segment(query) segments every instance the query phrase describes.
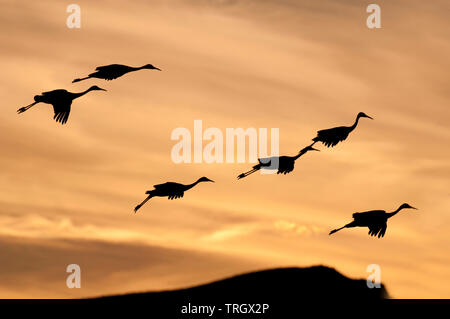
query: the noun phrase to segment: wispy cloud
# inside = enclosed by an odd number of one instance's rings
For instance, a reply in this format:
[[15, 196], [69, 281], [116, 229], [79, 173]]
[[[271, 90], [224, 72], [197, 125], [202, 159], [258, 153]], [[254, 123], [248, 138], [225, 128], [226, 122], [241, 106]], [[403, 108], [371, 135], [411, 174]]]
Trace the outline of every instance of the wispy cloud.
[[279, 230], [279, 231], [298, 236], [310, 236], [323, 233], [326, 231], [322, 228], [317, 226], [311, 225], [302, 225], [292, 221], [283, 220], [279, 220], [274, 223], [275, 229]]

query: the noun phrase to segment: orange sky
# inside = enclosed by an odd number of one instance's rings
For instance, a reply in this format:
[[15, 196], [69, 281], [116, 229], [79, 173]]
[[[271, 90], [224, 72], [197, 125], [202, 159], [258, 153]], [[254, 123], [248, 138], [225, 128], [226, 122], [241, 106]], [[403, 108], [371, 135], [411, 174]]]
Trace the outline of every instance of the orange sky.
[[[3, 0], [0, 15], [1, 66], [0, 93], [2, 97], [0, 177], [0, 298], [81, 297], [135, 291], [183, 287], [247, 271], [280, 266], [329, 265], [351, 277], [365, 278], [367, 264], [380, 264], [383, 282], [393, 297], [450, 298], [450, 227], [449, 100], [448, 79], [450, 42], [449, 1], [376, 1], [382, 8], [382, 29], [370, 30], [366, 27], [366, 1], [263, 1], [237, 0], [77, 1], [82, 11], [82, 28], [78, 30], [66, 28], [66, 6], [74, 1], [29, 1]], [[252, 166], [248, 164], [174, 164], [170, 159], [172, 130], [178, 127], [193, 129], [193, 120], [202, 119], [204, 128], [280, 128], [280, 154], [294, 155], [314, 137], [317, 130], [352, 123], [359, 110], [376, 118], [372, 121], [363, 119], [348, 140], [336, 147], [302, 157], [291, 174], [284, 176], [255, 174], [238, 182], [235, 177]], [[390, 220], [386, 236], [381, 240], [367, 236], [367, 229], [344, 230], [329, 238], [328, 231], [349, 221], [353, 212], [374, 209], [394, 210], [404, 201], [420, 209], [417, 213], [403, 212]], [[42, 104], [19, 116], [15, 110], [32, 102], [35, 94], [59, 88], [77, 92], [96, 84], [109, 92], [93, 92], [75, 101], [68, 124], [63, 127], [52, 120], [51, 106]], [[204, 175], [216, 180], [216, 184], [200, 184], [181, 200], [153, 199], [134, 216], [132, 210], [152, 185], [167, 181], [191, 182]], [[95, 79], [73, 84], [72, 79], [90, 74], [96, 66], [119, 62], [135, 66], [152, 63], [164, 72], [143, 70], [110, 82]], [[82, 289], [67, 289], [65, 267], [73, 262], [82, 266]]]

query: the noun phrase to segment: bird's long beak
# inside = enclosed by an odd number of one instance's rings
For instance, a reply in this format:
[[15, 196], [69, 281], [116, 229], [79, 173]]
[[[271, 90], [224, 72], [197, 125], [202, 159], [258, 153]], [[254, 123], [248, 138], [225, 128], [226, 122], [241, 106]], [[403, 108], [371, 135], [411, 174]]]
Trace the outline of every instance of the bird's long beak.
[[311, 150], [316, 151], [321, 151], [317, 149], [311, 147]]
[[99, 90], [108, 91], [106, 89], [100, 88], [99, 89]]
[[155, 66], [155, 70], [157, 70], [162, 71], [162, 70], [156, 67]]
[[214, 183], [215, 181], [209, 179], [209, 180], [207, 181], [212, 182]]
[[367, 115], [366, 116], [366, 117], [373, 120], [373, 118]]
[[409, 208], [413, 209], [418, 210], [418, 208], [412, 207]]

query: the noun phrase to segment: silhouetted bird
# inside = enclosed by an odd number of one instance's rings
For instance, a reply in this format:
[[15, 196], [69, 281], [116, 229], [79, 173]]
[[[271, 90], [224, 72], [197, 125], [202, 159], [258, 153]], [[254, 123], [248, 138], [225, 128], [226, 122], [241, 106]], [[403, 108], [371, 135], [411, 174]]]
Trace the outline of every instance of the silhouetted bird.
[[140, 67], [132, 67], [124, 65], [118, 64], [113, 64], [109, 65], [96, 67], [96, 72], [90, 74], [84, 78], [79, 78], [72, 81], [73, 83], [85, 80], [91, 78], [96, 78], [108, 80], [112, 80], [122, 76], [130, 72], [136, 71], [144, 69], [153, 69], [161, 71], [160, 69], [150, 64], [145, 65]]
[[368, 227], [369, 229], [368, 234], [372, 236], [378, 236], [378, 238], [383, 237], [386, 231], [387, 227], [387, 220], [398, 213], [400, 210], [408, 208], [413, 209], [418, 209], [413, 207], [406, 203], [403, 203], [398, 209], [393, 212], [389, 213], [383, 210], [376, 210], [364, 212], [358, 212], [353, 214], [352, 216], [354, 220], [348, 224], [340, 228], [331, 231], [329, 234], [330, 235], [344, 228], [359, 227]]
[[154, 190], [150, 190], [145, 193], [149, 195], [143, 202], [135, 207], [134, 212], [135, 210], [135, 214], [139, 208], [144, 205], [147, 201], [153, 197], [167, 197], [171, 200], [178, 198], [184, 197], [184, 192], [190, 189], [196, 185], [201, 182], [215, 182], [205, 177], [201, 177], [195, 182], [191, 184], [186, 185], [178, 183], [172, 182], [167, 182], [163, 184], [154, 185]]
[[266, 169], [273, 170], [278, 169], [277, 174], [285, 174], [289, 173], [293, 171], [295, 162], [298, 158], [304, 154], [309, 151], [320, 151], [315, 149], [311, 145], [302, 149], [297, 155], [293, 156], [284, 156], [276, 157], [262, 158], [258, 159], [259, 164], [255, 165], [252, 170], [241, 174], [236, 178], [241, 179], [261, 169]]
[[325, 146], [330, 147], [334, 146], [340, 142], [346, 139], [351, 132], [355, 129], [358, 123], [360, 117], [364, 117], [374, 119], [362, 112], [358, 113], [358, 114], [354, 123], [352, 126], [343, 126], [327, 129], [321, 130], [317, 132], [317, 137], [313, 138], [314, 143], [318, 142], [322, 142]]
[[82, 92], [78, 93], [73, 93], [63, 89], [59, 89], [47, 92], [44, 92], [40, 95], [34, 96], [35, 102], [27, 106], [21, 108], [17, 111], [19, 114], [24, 112], [33, 106], [40, 102], [53, 105], [54, 111], [54, 119], [64, 125], [67, 122], [71, 108], [72, 101], [77, 98], [82, 96], [87, 93], [91, 91], [98, 90], [107, 91], [97, 86], [91, 86], [90, 88]]

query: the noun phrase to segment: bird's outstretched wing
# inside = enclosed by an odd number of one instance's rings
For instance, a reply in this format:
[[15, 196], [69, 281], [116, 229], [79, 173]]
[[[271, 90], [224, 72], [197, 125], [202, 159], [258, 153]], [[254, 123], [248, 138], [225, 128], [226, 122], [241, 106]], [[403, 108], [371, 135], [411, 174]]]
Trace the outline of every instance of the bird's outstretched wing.
[[71, 109], [71, 100], [70, 102], [62, 103], [55, 103], [53, 104], [54, 114], [53, 120], [54, 119], [62, 124], [65, 124], [68, 120]]
[[183, 197], [184, 195], [184, 188], [183, 190], [184, 185], [178, 183], [172, 182], [166, 182], [166, 183], [154, 185], [154, 187], [156, 191], [164, 193], [170, 200]]
[[277, 173], [278, 174], [283, 174], [285, 175], [293, 171], [293, 167], [291, 168], [287, 168], [279, 169]]
[[156, 189], [160, 190], [170, 188], [175, 188], [181, 185], [181, 184], [173, 182], [168, 182], [161, 184], [157, 184], [153, 186]]
[[183, 197], [184, 195], [184, 191], [180, 190], [173, 190], [169, 196], [168, 197], [169, 200], [171, 200]]
[[106, 80], [112, 80], [117, 78], [133, 70], [129, 66], [117, 64], [110, 64], [112, 65], [100, 66], [102, 67], [97, 67], [97, 72], [91, 74], [90, 76], [102, 78]]
[[346, 127], [336, 127], [334, 128], [321, 130], [317, 132], [317, 137], [312, 140], [317, 141], [318, 141], [322, 142], [325, 146], [329, 147], [333, 147], [334, 146], [340, 142], [346, 139], [348, 135], [348, 132]]
[[294, 169], [295, 162], [293, 161], [291, 162], [286, 162], [280, 163], [279, 168], [277, 174], [287, 174], [293, 171]]
[[386, 212], [383, 210], [373, 210], [371, 211], [361, 212], [357, 212], [353, 213], [352, 217], [355, 219], [367, 217], [370, 217], [384, 214]]
[[99, 66], [96, 68], [96, 71], [101, 71], [113, 69], [119, 67], [123, 67], [123, 65], [119, 64], [109, 64], [111, 65]]
[[258, 158], [258, 162], [263, 166], [271, 166], [273, 158], [272, 157], [268, 157], [266, 158]]
[[68, 92], [67, 90], [63, 89], [56, 89], [51, 91], [43, 92], [41, 95], [45, 97], [60, 98], [65, 97]]
[[379, 238], [383, 237], [385, 233], [387, 228], [387, 224], [385, 223], [378, 223], [369, 226], [369, 230], [368, 234], [371, 236], [376, 236]]
[[378, 236], [380, 239], [380, 237], [384, 237], [385, 234], [387, 229], [387, 223], [384, 223], [384, 224]]

